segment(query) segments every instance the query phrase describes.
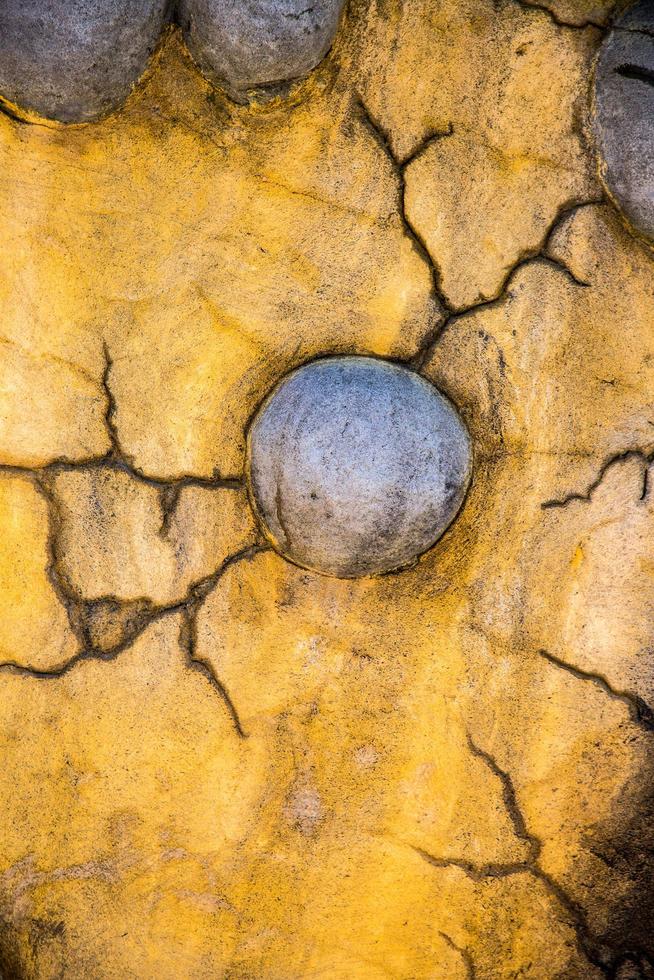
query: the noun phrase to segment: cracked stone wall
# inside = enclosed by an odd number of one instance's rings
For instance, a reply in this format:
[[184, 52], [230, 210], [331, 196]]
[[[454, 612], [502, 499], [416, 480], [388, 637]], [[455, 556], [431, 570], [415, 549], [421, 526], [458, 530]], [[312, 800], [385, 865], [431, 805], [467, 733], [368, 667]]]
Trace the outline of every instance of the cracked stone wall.
[[[0, 112], [0, 529], [0, 972], [5, 980], [224, 977], [228, 979], [654, 978], [654, 497], [654, 251], [630, 232], [601, 187], [589, 127], [589, 80], [615, 5], [597, 0], [351, 0], [330, 54], [306, 80], [273, 98], [238, 105], [199, 74], [176, 27], [168, 28], [144, 76], [120, 109], [95, 124], [63, 126]], [[273, 384], [300, 363], [334, 353], [374, 354], [418, 369], [457, 404], [473, 438], [475, 467], [467, 503], [446, 535], [414, 566], [397, 574], [347, 581], [304, 571], [273, 552], [253, 518], [243, 481], [246, 425]]]

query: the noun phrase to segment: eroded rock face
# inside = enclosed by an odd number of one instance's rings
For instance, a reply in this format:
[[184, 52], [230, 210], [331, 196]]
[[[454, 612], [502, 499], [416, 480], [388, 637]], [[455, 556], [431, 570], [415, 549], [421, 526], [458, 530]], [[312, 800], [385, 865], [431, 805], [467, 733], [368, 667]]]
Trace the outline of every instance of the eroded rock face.
[[610, 194], [631, 226], [651, 242], [654, 238], [654, 0], [640, 0], [621, 17], [602, 48], [597, 64], [594, 91], [594, 131], [600, 156], [601, 175]]
[[21, 108], [63, 122], [84, 122], [105, 114], [121, 103], [144, 70], [161, 32], [168, 4], [167, 0], [39, 0], [4, 0], [0, 7], [0, 95]]
[[247, 91], [255, 87], [290, 81], [305, 75], [320, 62], [333, 42], [344, 0], [317, 0], [311, 4], [303, 0], [263, 0], [245, 3], [240, 0], [180, 0], [180, 15], [189, 48], [207, 76], [228, 88], [233, 95], [242, 99]]
[[471, 476], [471, 447], [467, 431], [450, 402], [423, 378], [401, 366], [370, 357], [329, 358], [302, 367], [281, 383], [261, 409], [250, 431], [248, 450], [251, 490], [262, 520], [277, 549], [304, 567], [344, 577], [354, 577], [397, 569], [427, 550], [444, 533], [460, 507]]
[[[594, 148], [583, 138], [592, 66], [602, 43], [611, 5], [601, 0], [352, 0], [337, 51], [287, 100], [231, 105], [206, 83], [176, 29], [165, 33], [160, 54], [120, 111], [86, 126], [25, 125], [0, 112], [0, 648], [0, 974], [23, 980], [205, 980], [214, 976], [346, 980], [596, 980], [650, 977], [654, 960], [654, 690], [652, 679], [654, 476], [654, 251], [629, 231], [598, 185]], [[254, 535], [243, 479], [247, 424], [278, 379], [319, 358], [361, 354], [410, 364], [454, 401], [474, 441], [475, 472], [464, 507], [436, 547], [398, 574], [345, 579], [300, 568]]]

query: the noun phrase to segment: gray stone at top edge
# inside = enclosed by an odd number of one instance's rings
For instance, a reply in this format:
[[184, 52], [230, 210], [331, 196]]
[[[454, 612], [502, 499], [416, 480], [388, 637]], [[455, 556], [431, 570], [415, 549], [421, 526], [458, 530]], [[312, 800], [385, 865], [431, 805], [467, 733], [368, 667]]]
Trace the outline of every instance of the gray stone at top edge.
[[343, 578], [377, 574], [402, 567], [431, 547], [451, 523], [462, 503], [471, 477], [472, 455], [469, 435], [454, 406], [428, 380], [402, 366], [373, 358], [346, 356], [315, 361], [291, 373], [271, 394], [255, 417], [248, 435], [248, 479], [258, 514], [277, 550], [301, 566]]
[[600, 157], [600, 170], [607, 189], [630, 224], [645, 237], [654, 241], [654, 0], [641, 0], [620, 17], [601, 48], [597, 64], [595, 80], [593, 128]]
[[159, 39], [168, 7], [168, 0], [0, 0], [0, 95], [21, 108], [61, 122], [87, 122], [117, 107], [125, 98], [146, 67], [148, 59]]
[[305, 76], [322, 60], [332, 43], [336, 33], [344, 0], [179, 0], [179, 15], [189, 49], [203, 71], [212, 81], [225, 87], [236, 98], [242, 98], [248, 89], [289, 81]]

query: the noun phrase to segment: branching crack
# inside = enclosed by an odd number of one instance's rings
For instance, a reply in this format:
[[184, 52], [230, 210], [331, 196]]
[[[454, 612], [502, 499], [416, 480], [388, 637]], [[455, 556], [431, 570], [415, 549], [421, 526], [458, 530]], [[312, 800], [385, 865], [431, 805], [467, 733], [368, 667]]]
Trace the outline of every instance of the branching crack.
[[580, 200], [574, 199], [564, 202], [558, 209], [551, 224], [537, 245], [524, 251], [507, 271], [498, 289], [492, 297], [485, 297], [474, 303], [466, 306], [457, 306], [450, 301], [444, 291], [442, 283], [442, 273], [428, 246], [424, 237], [408, 215], [406, 204], [406, 170], [436, 142], [451, 137], [455, 134], [455, 127], [451, 122], [446, 130], [433, 132], [425, 136], [414, 150], [404, 158], [399, 158], [393, 149], [391, 139], [384, 127], [372, 114], [359, 94], [355, 100], [361, 119], [389, 161], [396, 176], [398, 187], [398, 199], [397, 208], [405, 233], [430, 271], [434, 296], [445, 315], [438, 316], [438, 322], [430, 328], [425, 339], [412, 359], [410, 364], [417, 370], [421, 370], [427, 362], [446, 328], [456, 319], [503, 302], [507, 298], [512, 280], [523, 267], [537, 260], [547, 264], [563, 272], [573, 285], [586, 289], [592, 284], [578, 278], [565, 262], [549, 253], [552, 237], [564, 221], [583, 208], [604, 203], [603, 197]]
[[539, 650], [539, 655], [553, 665], [566, 671], [579, 680], [585, 681], [595, 685], [605, 694], [613, 700], [620, 702], [626, 706], [634, 723], [649, 733], [654, 732], [654, 709], [643, 699], [633, 692], [618, 690], [600, 673], [586, 671], [561, 659], [545, 650]]
[[529, 851], [527, 862], [531, 864], [536, 862], [540, 856], [542, 845], [539, 839], [529, 832], [525, 820], [519, 807], [515, 790], [512, 780], [509, 774], [499, 766], [493, 756], [478, 746], [468, 733], [467, 739], [469, 748], [472, 754], [483, 761], [494, 776], [500, 781], [505, 808], [510, 818], [513, 828], [516, 837], [528, 845]]
[[117, 405], [116, 399], [111, 387], [110, 379], [114, 364], [106, 342], [103, 342], [104, 368], [101, 382], [106, 401], [106, 408], [104, 416], [106, 429], [110, 440], [111, 448], [106, 455], [79, 462], [55, 461], [47, 465], [44, 469], [69, 469], [85, 465], [110, 465], [125, 472], [144, 483], [160, 488], [195, 486], [238, 488], [244, 486], [242, 477], [230, 477], [222, 478], [217, 471], [209, 478], [189, 476], [167, 479], [148, 476], [143, 471], [125, 451], [121, 445], [116, 423]]
[[[197, 657], [195, 647], [195, 620], [198, 608], [228, 569], [236, 563], [253, 559], [256, 555], [270, 550], [269, 545], [259, 544], [244, 548], [225, 559], [217, 570], [192, 585], [183, 600], [173, 604], [157, 606], [151, 603], [141, 603], [123, 640], [109, 650], [99, 649], [91, 643], [86, 614], [96, 603], [85, 603], [77, 597], [71, 585], [61, 578], [61, 574], [57, 569], [56, 549], [52, 564], [52, 576], [53, 586], [75, 624], [79, 647], [78, 651], [63, 663], [47, 669], [40, 669], [23, 665], [14, 660], [0, 662], [0, 672], [26, 676], [44, 680], [56, 679], [66, 675], [81, 663], [92, 660], [111, 662], [132, 646], [135, 641], [148, 627], [166, 617], [177, 614], [182, 614], [183, 623], [180, 638], [190, 668], [203, 674], [212, 684], [224, 702], [232, 718], [236, 732], [241, 738], [245, 737], [237, 712], [226, 689], [214, 675], [209, 663]], [[125, 605], [112, 596], [101, 601], [111, 602], [118, 607]], [[44, 492], [49, 503], [52, 499], [47, 488]]]
[[424, 240], [408, 216], [406, 208], [406, 185], [405, 174], [409, 165], [426, 151], [436, 141], [453, 136], [454, 129], [451, 123], [446, 131], [430, 133], [407, 158], [399, 159], [393, 150], [390, 138], [381, 123], [376, 120], [359, 94], [356, 103], [363, 123], [382, 150], [389, 161], [396, 177], [398, 190], [397, 209], [406, 235], [413, 245], [414, 249], [429, 269], [432, 282], [432, 290], [438, 306], [444, 313], [439, 315], [436, 323], [431, 326], [426, 339], [421, 346], [421, 350], [425, 347], [431, 348], [442, 331], [450, 316], [455, 312], [444, 293], [441, 284], [441, 273], [432, 256]]
[[479, 883], [489, 879], [501, 879], [523, 874], [531, 876], [541, 882], [564, 910], [574, 931], [579, 951], [587, 960], [600, 969], [605, 976], [610, 976], [611, 952], [593, 936], [589, 929], [584, 911], [580, 905], [571, 898], [558, 882], [545, 871], [539, 862], [542, 850], [542, 842], [529, 830], [519, 806], [513, 781], [509, 773], [500, 766], [491, 754], [477, 745], [468, 734], [468, 745], [473, 755], [481, 759], [501, 784], [503, 800], [517, 838], [528, 844], [528, 854], [525, 861], [476, 863], [462, 858], [436, 856], [414, 845], [413, 850], [431, 866], [444, 869], [453, 868], [460, 870], [473, 882]]

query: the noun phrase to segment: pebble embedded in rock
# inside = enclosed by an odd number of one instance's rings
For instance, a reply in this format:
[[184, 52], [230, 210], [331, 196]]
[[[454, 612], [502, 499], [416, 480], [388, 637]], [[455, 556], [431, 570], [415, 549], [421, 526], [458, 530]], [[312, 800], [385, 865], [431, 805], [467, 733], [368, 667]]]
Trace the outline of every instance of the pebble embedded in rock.
[[145, 68], [149, 57], [159, 39], [168, 6], [167, 0], [17, 0], [3, 0], [0, 4], [0, 95], [23, 110], [66, 123], [90, 121], [114, 109], [125, 99]]
[[329, 49], [336, 33], [344, 0], [314, 0], [313, 4], [304, 0], [260, 0], [256, 3], [239, 0], [180, 0], [180, 19], [189, 49], [205, 74], [213, 81], [225, 87], [233, 97], [242, 102], [248, 89], [291, 81], [306, 75], [321, 61]]
[[593, 128], [600, 156], [600, 173], [609, 193], [634, 230], [654, 241], [654, 0], [643, 0], [629, 9], [617, 22], [601, 49], [598, 59], [595, 78]]
[[347, 578], [386, 572], [404, 566], [432, 546], [450, 524], [460, 508], [471, 477], [472, 455], [469, 435], [455, 408], [432, 384], [406, 367], [374, 358], [349, 356], [317, 360], [293, 372], [272, 392], [255, 417], [248, 436], [249, 487], [259, 516], [276, 549], [297, 564], [320, 572]]

